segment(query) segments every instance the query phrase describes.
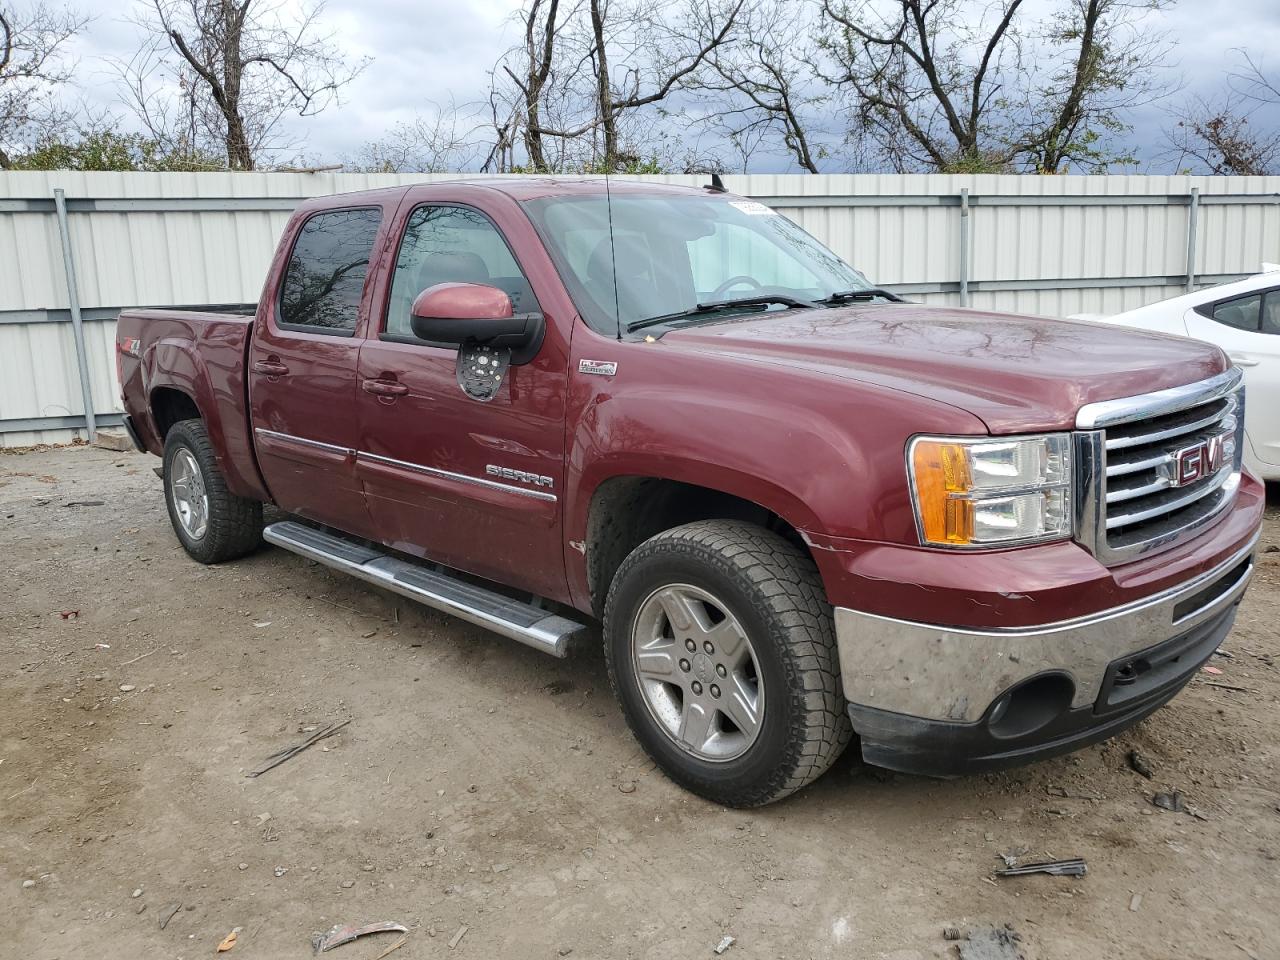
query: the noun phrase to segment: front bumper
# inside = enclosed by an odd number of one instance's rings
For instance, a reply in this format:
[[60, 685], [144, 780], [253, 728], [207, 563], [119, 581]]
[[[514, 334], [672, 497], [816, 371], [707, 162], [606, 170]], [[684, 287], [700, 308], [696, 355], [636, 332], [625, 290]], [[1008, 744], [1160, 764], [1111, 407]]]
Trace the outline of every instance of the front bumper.
[[1004, 766], [1068, 751], [1111, 736], [1145, 717], [1177, 694], [1227, 635], [1253, 571], [1256, 538], [1202, 575], [1149, 597], [1077, 619], [1031, 627], [972, 630], [901, 620], [844, 608], [836, 609], [836, 630], [845, 695], [866, 761], [894, 769], [943, 776]]

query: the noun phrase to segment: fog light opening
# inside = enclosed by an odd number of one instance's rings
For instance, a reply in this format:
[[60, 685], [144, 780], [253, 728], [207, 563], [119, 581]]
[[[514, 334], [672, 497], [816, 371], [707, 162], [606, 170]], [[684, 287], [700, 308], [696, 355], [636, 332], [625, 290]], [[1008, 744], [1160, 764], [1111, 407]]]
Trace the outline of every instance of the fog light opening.
[[1009, 690], [996, 700], [987, 711], [987, 727], [993, 736], [1003, 739], [1021, 737], [1041, 729], [1069, 710], [1075, 691], [1072, 679], [1064, 673], [1049, 673], [1030, 678]]

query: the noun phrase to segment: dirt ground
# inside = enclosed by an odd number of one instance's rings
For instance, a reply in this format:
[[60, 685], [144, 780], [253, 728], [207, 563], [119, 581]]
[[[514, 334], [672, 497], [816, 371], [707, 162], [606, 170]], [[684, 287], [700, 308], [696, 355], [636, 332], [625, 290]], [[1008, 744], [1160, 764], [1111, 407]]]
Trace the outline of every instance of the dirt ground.
[[[1012, 925], [1026, 958], [1280, 958], [1280, 710], [1280, 551], [1260, 553], [1259, 571], [1222, 656], [1171, 704], [1116, 741], [1008, 773], [944, 782], [881, 773], [846, 758], [818, 783], [782, 804], [752, 812], [727, 811], [680, 791], [653, 768], [627, 733], [610, 694], [598, 650], [562, 662], [402, 601], [275, 548], [211, 569], [188, 561], [170, 530], [152, 457], [81, 447], [0, 456], [0, 957], [29, 959], [210, 957], [227, 933], [240, 928], [231, 959], [311, 957], [311, 936], [338, 923], [397, 920], [411, 929], [396, 958], [678, 958], [706, 956], [728, 934], [732, 958], [927, 958], [955, 956], [944, 927]], [[1087, 877], [991, 879], [1000, 853], [1087, 859]], [[321, 725], [351, 717], [348, 727], [255, 780], [245, 773]], [[336, 949], [338, 960], [375, 960], [399, 935], [383, 933]], [[1203, 818], [1154, 808], [1152, 794], [1177, 787]], [[1280, 498], [1274, 490], [1261, 550], [1280, 543]], [[1131, 771], [1125, 757], [1134, 748], [1151, 761], [1153, 780]]]

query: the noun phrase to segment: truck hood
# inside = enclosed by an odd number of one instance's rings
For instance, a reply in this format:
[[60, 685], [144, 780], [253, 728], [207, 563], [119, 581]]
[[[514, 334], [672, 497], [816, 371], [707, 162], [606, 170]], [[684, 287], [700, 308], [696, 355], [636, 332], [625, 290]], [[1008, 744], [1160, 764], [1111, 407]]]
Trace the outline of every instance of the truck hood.
[[831, 309], [796, 309], [748, 316], [706, 326], [670, 331], [660, 341], [668, 347], [882, 386], [951, 404], [980, 418], [996, 434], [1073, 428], [1077, 410], [1085, 403], [1134, 395], [1206, 379], [1227, 368], [1225, 356], [1214, 346], [1179, 337], [1090, 322], [1047, 319], [963, 309], [925, 307], [912, 304], [861, 304]]

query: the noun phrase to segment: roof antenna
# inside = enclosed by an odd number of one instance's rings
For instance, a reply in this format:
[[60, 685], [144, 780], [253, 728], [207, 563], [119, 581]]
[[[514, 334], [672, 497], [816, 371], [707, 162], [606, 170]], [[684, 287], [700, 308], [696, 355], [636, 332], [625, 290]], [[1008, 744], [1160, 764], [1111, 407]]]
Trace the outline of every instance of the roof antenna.
[[616, 253], [615, 247], [609, 174], [606, 167], [604, 175], [606, 194], [607, 212], [613, 280], [616, 329], [616, 337], [617, 341], [622, 341], [622, 321], [620, 313]]
[[711, 184], [705, 187], [708, 191], [722, 193], [727, 192], [719, 173], [713, 172], [711, 175]]

